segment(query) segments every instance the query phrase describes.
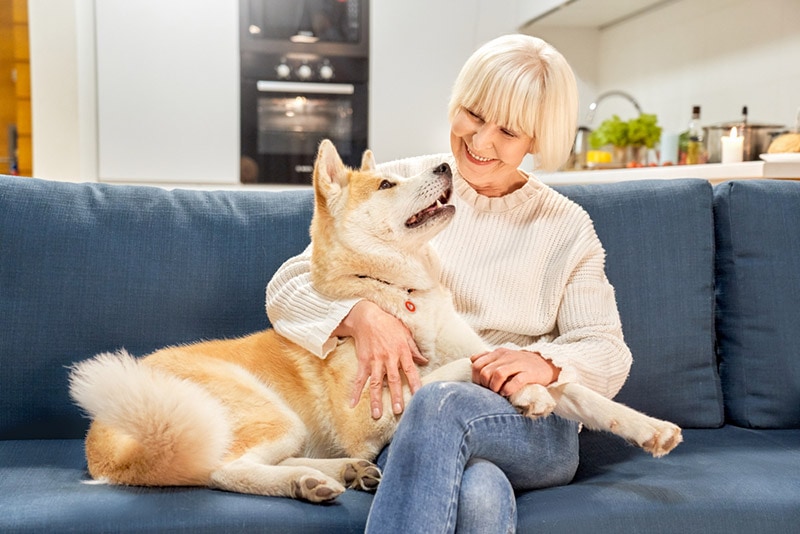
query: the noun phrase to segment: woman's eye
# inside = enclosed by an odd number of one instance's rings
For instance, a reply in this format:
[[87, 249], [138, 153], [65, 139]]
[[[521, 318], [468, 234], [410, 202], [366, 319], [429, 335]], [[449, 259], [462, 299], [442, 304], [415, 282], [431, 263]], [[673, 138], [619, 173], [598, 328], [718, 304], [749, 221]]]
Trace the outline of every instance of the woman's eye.
[[505, 129], [501, 129], [501, 132], [505, 135], [512, 138], [516, 138], [517, 136], [515, 133], [509, 130]]
[[395, 186], [396, 184], [388, 180], [384, 179], [385, 180], [382, 180], [379, 186], [379, 190], [389, 189]]
[[467, 108], [464, 108], [471, 117], [478, 120], [483, 120], [481, 119], [483, 118], [473, 111]]

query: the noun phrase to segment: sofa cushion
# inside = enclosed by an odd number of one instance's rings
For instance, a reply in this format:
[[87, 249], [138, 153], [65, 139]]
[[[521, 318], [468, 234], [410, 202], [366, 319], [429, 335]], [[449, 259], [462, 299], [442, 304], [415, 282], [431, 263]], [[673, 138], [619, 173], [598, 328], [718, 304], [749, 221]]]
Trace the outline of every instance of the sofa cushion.
[[634, 359], [630, 376], [616, 399], [656, 417], [668, 419], [684, 427], [719, 427], [723, 420], [722, 400], [714, 350], [714, 239], [711, 186], [704, 180], [663, 180], [559, 187], [560, 191], [583, 206], [592, 218], [599, 237], [607, 252], [607, 274], [615, 289], [625, 337]]
[[720, 367], [727, 418], [739, 425], [758, 428], [800, 428], [800, 183], [785, 181], [759, 181], [728, 182], [715, 188], [717, 255], [717, 324]]
[[[685, 533], [708, 534], [795, 532], [800, 521], [800, 487], [798, 483], [800, 430], [753, 430], [727, 426], [720, 429], [686, 430], [684, 443], [663, 459], [655, 459], [609, 434], [582, 432], [580, 465], [572, 485], [525, 492], [517, 496], [519, 532], [578, 533]], [[255, 532], [310, 533], [362, 532], [372, 498], [370, 494], [349, 489], [332, 504], [318, 505], [282, 498], [273, 498], [187, 487], [153, 488], [84, 484], [87, 478], [82, 440], [0, 440], [0, 532], [144, 532], [175, 533]]]
[[197, 487], [153, 488], [89, 484], [82, 440], [0, 440], [0, 533], [134, 533], [259, 533], [272, 532], [284, 534], [331, 533], [362, 533], [372, 497], [369, 493], [351, 490], [337, 498], [336, 502], [327, 505], [313, 504], [293, 499], [240, 494]]
[[168, 191], [159, 188], [67, 183], [0, 176], [0, 411], [0, 439], [82, 437], [87, 425], [67, 396], [67, 365], [101, 352], [124, 348], [139, 356], [165, 345], [189, 342], [203, 338], [239, 336], [268, 326], [264, 305], [264, 287], [283, 260], [301, 251], [309, 242], [308, 229], [312, 211], [312, 192]]
[[797, 475], [800, 470], [800, 430], [751, 430], [728, 425], [718, 429], [689, 429], [684, 432], [684, 442], [666, 457], [655, 459], [607, 434], [583, 431], [581, 435], [579, 468], [572, 485], [524, 493], [517, 498], [520, 532], [575, 533], [721, 534], [744, 533], [782, 533], [797, 532], [800, 521], [800, 485]]

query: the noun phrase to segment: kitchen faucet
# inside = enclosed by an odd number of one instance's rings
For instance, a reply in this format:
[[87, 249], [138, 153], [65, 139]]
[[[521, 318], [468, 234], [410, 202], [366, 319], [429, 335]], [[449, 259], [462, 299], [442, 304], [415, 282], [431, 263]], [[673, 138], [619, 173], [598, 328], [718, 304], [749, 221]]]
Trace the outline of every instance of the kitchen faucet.
[[616, 90], [612, 90], [601, 94], [596, 101], [592, 102], [589, 107], [589, 111], [586, 117], [586, 123], [591, 124], [595, 114], [596, 109], [600, 102], [611, 96], [619, 96], [627, 99], [636, 109], [641, 116], [642, 111], [640, 106], [634, 97], [624, 91]]

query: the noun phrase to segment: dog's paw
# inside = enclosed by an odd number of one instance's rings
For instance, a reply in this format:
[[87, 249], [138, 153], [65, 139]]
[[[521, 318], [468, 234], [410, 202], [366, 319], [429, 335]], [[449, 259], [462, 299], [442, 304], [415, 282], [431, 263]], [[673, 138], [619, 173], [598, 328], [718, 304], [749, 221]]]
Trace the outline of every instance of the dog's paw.
[[305, 475], [293, 482], [293, 493], [295, 498], [301, 499], [316, 503], [331, 501], [343, 493], [345, 489], [342, 485], [332, 479], [310, 475]]
[[536, 384], [531, 384], [522, 388], [510, 396], [509, 400], [514, 407], [522, 414], [532, 419], [549, 416], [556, 406], [556, 402], [546, 387]]
[[655, 420], [652, 426], [652, 431], [649, 437], [637, 444], [643, 449], [657, 458], [663, 457], [671, 451], [682, 442], [682, 433], [679, 427], [667, 421]]
[[366, 460], [358, 460], [346, 465], [342, 474], [342, 479], [346, 487], [366, 491], [375, 491], [381, 479], [382, 474], [379, 468], [374, 464]]

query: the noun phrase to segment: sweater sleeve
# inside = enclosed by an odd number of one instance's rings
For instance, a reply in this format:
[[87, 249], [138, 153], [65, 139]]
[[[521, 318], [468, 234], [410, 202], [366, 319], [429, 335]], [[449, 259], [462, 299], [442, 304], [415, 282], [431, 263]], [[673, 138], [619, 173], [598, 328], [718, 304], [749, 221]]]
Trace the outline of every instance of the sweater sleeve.
[[328, 299], [312, 287], [310, 271], [311, 245], [304, 252], [286, 261], [277, 271], [267, 286], [266, 293], [266, 311], [275, 331], [321, 358], [325, 358], [339, 341], [331, 334], [359, 299], [336, 301]]
[[524, 348], [541, 354], [562, 369], [557, 383], [572, 382], [580, 383], [609, 398], [613, 398], [622, 387], [629, 373], [632, 361], [631, 353], [624, 339], [613, 287], [608, 281], [604, 272], [605, 254], [598, 242], [598, 248], [583, 260], [572, 273], [563, 292], [557, 315], [557, 328], [555, 337], [546, 337]]

